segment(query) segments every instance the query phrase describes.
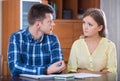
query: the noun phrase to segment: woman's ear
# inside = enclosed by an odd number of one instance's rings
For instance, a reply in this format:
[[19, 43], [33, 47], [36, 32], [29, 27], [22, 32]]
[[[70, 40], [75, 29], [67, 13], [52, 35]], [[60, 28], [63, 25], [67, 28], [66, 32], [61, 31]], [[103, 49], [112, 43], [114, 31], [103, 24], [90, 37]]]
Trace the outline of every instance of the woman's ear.
[[103, 25], [100, 25], [99, 27], [99, 31], [101, 31], [103, 29]]

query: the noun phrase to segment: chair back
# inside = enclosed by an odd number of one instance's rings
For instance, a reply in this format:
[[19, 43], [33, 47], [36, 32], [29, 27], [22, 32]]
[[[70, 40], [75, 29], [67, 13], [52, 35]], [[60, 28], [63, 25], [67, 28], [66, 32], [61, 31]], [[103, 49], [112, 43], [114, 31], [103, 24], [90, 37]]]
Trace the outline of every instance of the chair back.
[[2, 72], [3, 69], [3, 57], [1, 53], [0, 55], [0, 79], [3, 75], [3, 72], [2, 74], [3, 71]]

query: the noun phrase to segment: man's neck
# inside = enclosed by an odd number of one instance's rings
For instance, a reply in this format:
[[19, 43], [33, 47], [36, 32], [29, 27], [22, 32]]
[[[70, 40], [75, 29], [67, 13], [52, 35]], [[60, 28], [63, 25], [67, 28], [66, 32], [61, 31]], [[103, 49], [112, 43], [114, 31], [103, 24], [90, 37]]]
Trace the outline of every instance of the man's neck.
[[35, 27], [31, 26], [30, 28], [29, 26], [29, 31], [32, 35], [35, 41], [36, 40], [40, 39], [40, 38], [43, 34], [37, 29]]

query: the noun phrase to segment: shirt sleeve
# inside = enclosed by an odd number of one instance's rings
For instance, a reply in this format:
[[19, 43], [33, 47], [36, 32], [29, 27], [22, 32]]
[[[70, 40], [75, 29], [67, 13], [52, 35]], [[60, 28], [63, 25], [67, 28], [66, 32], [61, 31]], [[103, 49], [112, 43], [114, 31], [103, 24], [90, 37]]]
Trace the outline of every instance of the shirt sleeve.
[[58, 38], [56, 35], [52, 35], [50, 39], [51, 41], [51, 45], [52, 43], [51, 48], [51, 64], [52, 64], [58, 61], [63, 60], [64, 60], [64, 58], [62, 52], [61, 46]]
[[36, 75], [41, 74], [45, 74], [45, 73], [47, 66], [33, 66], [25, 64], [23, 63], [25, 62], [22, 62], [21, 54], [20, 50], [20, 46], [18, 43], [17, 35], [16, 37], [13, 33], [13, 35], [11, 35], [8, 46], [8, 63], [10, 71], [13, 77], [14, 76], [19, 76], [19, 74], [35, 74]]
[[71, 48], [70, 54], [67, 67], [67, 71], [70, 72], [77, 72], [77, 60], [76, 56], [77, 58], [76, 53], [76, 43], [74, 42]]
[[116, 73], [117, 63], [116, 59], [117, 61], [116, 56], [116, 49], [115, 44], [112, 43], [109, 47], [108, 54], [108, 62], [107, 67], [109, 72]]

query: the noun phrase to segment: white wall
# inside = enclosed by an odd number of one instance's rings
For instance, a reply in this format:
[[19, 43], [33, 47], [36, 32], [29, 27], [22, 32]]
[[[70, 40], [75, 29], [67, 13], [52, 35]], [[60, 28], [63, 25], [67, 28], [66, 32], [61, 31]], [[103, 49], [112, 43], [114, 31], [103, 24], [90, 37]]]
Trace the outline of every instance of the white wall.
[[[120, 12], [120, 8], [119, 10], [120, 6], [120, 0], [101, 0], [101, 4], [100, 2], [101, 5], [100, 5], [103, 10], [104, 10], [107, 18], [107, 22], [109, 35], [109, 39], [110, 39], [114, 42], [115, 42], [117, 49], [117, 76], [120, 76], [120, 14], [119, 16]], [[117, 77], [117, 81], [120, 81], [120, 77]]]
[[1, 0], [0, 1], [0, 55], [1, 53], [2, 47], [1, 42], [2, 44], [2, 36], [1, 38], [2, 34], [1, 36], [2, 32], [2, 4]]

